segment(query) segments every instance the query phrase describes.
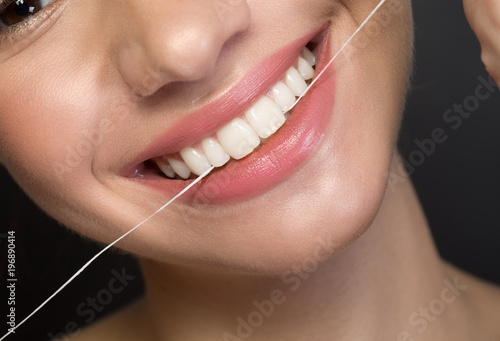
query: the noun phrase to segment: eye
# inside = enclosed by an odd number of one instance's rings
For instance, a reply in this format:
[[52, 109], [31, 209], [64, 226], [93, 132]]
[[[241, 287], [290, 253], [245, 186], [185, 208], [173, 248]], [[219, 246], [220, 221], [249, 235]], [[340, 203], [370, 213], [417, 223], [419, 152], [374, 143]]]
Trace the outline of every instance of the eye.
[[9, 27], [20, 23], [29, 17], [36, 14], [54, 0], [4, 0], [5, 4], [2, 4], [0, 0], [0, 27], [3, 26]]

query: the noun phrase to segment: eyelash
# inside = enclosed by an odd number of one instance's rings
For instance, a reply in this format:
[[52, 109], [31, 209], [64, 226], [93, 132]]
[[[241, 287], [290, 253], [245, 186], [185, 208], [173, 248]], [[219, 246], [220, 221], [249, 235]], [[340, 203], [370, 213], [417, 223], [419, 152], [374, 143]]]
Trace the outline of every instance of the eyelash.
[[[48, 4], [43, 8], [41, 8], [38, 12], [27, 17], [23, 20], [16, 24], [9, 26], [4, 25], [0, 22], [0, 48], [2, 44], [1, 42], [6, 38], [22, 33], [25, 30], [29, 28], [33, 22], [33, 20], [37, 18], [40, 14], [43, 14], [46, 9], [59, 0], [49, 0]], [[9, 6], [13, 4], [17, 0], [6, 0], [2, 2], [0, 1], [0, 14]]]

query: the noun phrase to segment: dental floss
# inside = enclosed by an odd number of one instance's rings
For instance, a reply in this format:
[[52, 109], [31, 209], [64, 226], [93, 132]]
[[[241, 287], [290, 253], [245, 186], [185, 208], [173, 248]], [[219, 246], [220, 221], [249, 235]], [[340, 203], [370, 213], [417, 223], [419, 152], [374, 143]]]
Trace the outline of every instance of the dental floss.
[[203, 178], [209, 174], [214, 168], [213, 166], [206, 171], [197, 178], [190, 184], [165, 204], [133, 228], [127, 232], [110, 244], [104, 248], [93, 257], [84, 265], [70, 278], [58, 289], [23, 320], [18, 324], [14, 327], [9, 329], [9, 332], [3, 336], [0, 340], [1, 341], [16, 330], [20, 326], [28, 320], [32, 316], [44, 306], [54, 297], [68, 285], [78, 276], [93, 262], [106, 251], [128, 235], [144, 224], [150, 220], [161, 211], [186, 192]]
[[311, 88], [323, 74], [330, 66], [337, 57], [352, 40], [366, 24], [378, 10], [385, 2], [387, 0], [381, 0], [378, 4], [372, 11], [355, 31], [343, 45], [340, 49], [331, 59], [321, 71], [313, 80], [309, 85], [301, 96], [297, 99], [289, 110], [293, 109], [296, 105], [307, 93]]
[[[1, 341], [11, 334], [48, 303], [53, 298], [75, 279], [78, 276], [92, 263], [105, 252], [138, 228], [150, 220], [165, 208], [191, 188], [210, 173], [215, 167], [212, 166], [197, 178], [190, 184], [165, 204], [137, 225], [100, 251], [85, 264], [71, 277], [59, 288], [22, 321], [14, 327], [9, 329], [9, 330], [5, 335], [0, 338]], [[367, 23], [385, 2], [387, 0], [381, 0], [378, 4], [356, 30], [343, 45], [340, 49], [331, 59], [322, 70], [315, 78], [307, 88], [303, 94], [297, 99], [290, 109], [291, 110], [305, 95], [309, 90], [330, 66], [337, 57]]]

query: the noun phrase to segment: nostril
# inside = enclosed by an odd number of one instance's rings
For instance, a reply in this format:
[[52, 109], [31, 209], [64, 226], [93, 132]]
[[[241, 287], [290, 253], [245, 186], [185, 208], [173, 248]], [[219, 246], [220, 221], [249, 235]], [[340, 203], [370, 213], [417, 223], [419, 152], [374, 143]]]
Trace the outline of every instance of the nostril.
[[[170, 39], [174, 42], [168, 46], [147, 46], [143, 47], [134, 45], [124, 48], [118, 56], [119, 71], [124, 81], [135, 95], [139, 97], [148, 97], [153, 95], [167, 84], [175, 82], [194, 81], [205, 78], [212, 73], [223, 44], [212, 34], [199, 32], [197, 28], [184, 33], [183, 40], [177, 43], [175, 38]], [[156, 42], [152, 41], [148, 45], [152, 45]]]
[[[232, 37], [248, 28], [250, 21], [250, 11], [246, 0], [216, 1], [193, 0], [175, 2], [175, 7], [168, 2], [156, 1], [126, 1], [128, 6], [124, 6], [127, 15], [122, 16], [116, 38], [114, 56], [117, 56], [118, 64], [122, 77], [134, 93], [142, 97], [150, 96], [169, 83], [174, 82], [195, 81], [205, 78], [213, 73], [222, 50], [227, 41]], [[223, 13], [217, 10], [217, 5], [222, 3], [228, 6]]]
[[152, 62], [154, 59], [146, 55], [146, 52], [137, 44], [131, 44], [123, 48], [117, 56], [116, 62], [118, 66], [118, 70], [123, 81], [126, 84], [133, 94], [139, 97], [146, 97], [152, 95], [160, 88], [174, 79], [161, 70], [161, 64]]

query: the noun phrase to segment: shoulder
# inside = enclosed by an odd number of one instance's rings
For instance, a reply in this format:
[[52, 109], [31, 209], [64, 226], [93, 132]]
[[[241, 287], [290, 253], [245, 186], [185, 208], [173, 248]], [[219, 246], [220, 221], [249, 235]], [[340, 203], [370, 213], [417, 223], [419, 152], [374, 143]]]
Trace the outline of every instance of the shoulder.
[[500, 340], [500, 325], [498, 322], [498, 316], [500, 316], [500, 286], [474, 276], [447, 263], [445, 263], [446, 272], [450, 279], [460, 279], [460, 285], [463, 289], [464, 295], [473, 320], [472, 323], [475, 327], [474, 329], [484, 335], [484, 340]]

